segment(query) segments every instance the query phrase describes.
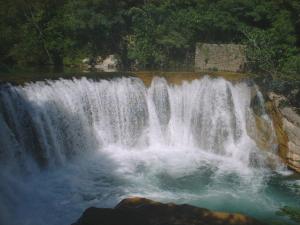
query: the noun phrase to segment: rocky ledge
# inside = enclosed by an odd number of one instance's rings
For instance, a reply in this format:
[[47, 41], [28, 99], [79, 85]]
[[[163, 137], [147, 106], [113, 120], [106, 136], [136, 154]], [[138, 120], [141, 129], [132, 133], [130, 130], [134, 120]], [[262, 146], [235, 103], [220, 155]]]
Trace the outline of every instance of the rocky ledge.
[[123, 200], [114, 208], [93, 208], [95, 207], [88, 208], [74, 225], [260, 225], [261, 223], [247, 216], [233, 213], [214, 212], [204, 208], [200, 208], [185, 204], [181, 205], [177, 205], [172, 203], [165, 204], [147, 199], [135, 197], [133, 198], [128, 198]]
[[[271, 114], [273, 114], [273, 120], [279, 142], [280, 155], [290, 168], [300, 173], [300, 115], [296, 113], [295, 109], [284, 104], [284, 103], [289, 101], [284, 96], [278, 95], [274, 93], [269, 93], [269, 97], [273, 104], [273, 110], [271, 110]], [[275, 113], [278, 116], [274, 116]]]

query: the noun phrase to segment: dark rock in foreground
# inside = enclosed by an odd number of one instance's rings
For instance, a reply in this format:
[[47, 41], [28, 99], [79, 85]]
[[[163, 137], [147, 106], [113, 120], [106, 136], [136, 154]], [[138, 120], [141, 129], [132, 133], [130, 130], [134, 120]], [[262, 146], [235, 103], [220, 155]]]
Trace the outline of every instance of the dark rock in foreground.
[[165, 204], [142, 198], [128, 198], [123, 200], [113, 209], [107, 208], [96, 208], [92, 207], [87, 209], [80, 218], [74, 225], [261, 225], [261, 223], [245, 215], [219, 212], [214, 212], [204, 208], [200, 208], [185, 204], [181, 205], [172, 204], [172, 203]]

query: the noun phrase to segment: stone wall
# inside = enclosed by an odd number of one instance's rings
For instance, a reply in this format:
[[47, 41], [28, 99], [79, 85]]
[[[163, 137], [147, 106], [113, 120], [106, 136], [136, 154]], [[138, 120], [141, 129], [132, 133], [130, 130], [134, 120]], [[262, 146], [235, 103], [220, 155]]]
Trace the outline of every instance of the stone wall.
[[196, 45], [195, 60], [195, 71], [205, 71], [212, 70], [219, 71], [242, 72], [245, 70], [245, 64], [246, 60], [245, 51], [245, 46], [236, 44], [213, 44], [199, 43]]

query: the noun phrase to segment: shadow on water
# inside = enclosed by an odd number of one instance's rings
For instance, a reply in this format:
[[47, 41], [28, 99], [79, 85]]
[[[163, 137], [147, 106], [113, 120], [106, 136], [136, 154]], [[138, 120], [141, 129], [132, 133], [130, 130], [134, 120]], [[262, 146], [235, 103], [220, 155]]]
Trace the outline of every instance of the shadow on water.
[[[108, 206], [116, 203], [122, 193], [122, 178], [115, 174], [116, 165], [109, 156], [99, 151], [101, 145], [86, 117], [81, 117], [75, 112], [71, 112], [64, 104], [57, 104], [51, 100], [37, 103], [30, 100], [16, 87], [2, 85], [0, 89], [0, 146], [0, 224], [11, 225], [22, 224], [26, 225], [41, 224], [61, 224], [65, 222], [70, 223], [76, 220], [84, 209], [109, 198]], [[115, 196], [105, 196], [107, 191], [105, 187], [105, 183], [109, 186], [115, 186]], [[103, 184], [97, 187], [97, 183]]]

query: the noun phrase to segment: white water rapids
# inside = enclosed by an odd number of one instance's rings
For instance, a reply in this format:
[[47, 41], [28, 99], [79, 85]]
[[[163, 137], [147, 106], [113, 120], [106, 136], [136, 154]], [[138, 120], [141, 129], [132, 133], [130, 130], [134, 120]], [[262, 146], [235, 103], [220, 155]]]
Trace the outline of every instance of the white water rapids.
[[24, 86], [3, 86], [0, 91], [0, 223], [4, 225], [66, 225], [76, 221], [85, 208], [90, 206], [111, 207], [124, 197], [136, 195], [163, 201], [172, 201], [178, 203], [188, 203], [217, 210], [242, 212], [261, 218], [269, 218], [280, 207], [290, 200], [295, 193], [282, 195], [281, 192], [269, 185], [273, 172], [266, 163], [269, 159], [250, 137], [247, 132], [247, 123], [254, 115], [250, 106], [251, 96], [251, 87], [245, 82], [234, 84], [221, 78], [215, 79], [207, 77], [178, 85], [167, 84], [164, 78], [155, 77], [150, 87], [146, 87], [139, 78], [120, 78], [112, 80], [91, 81], [85, 78], [31, 83]]

